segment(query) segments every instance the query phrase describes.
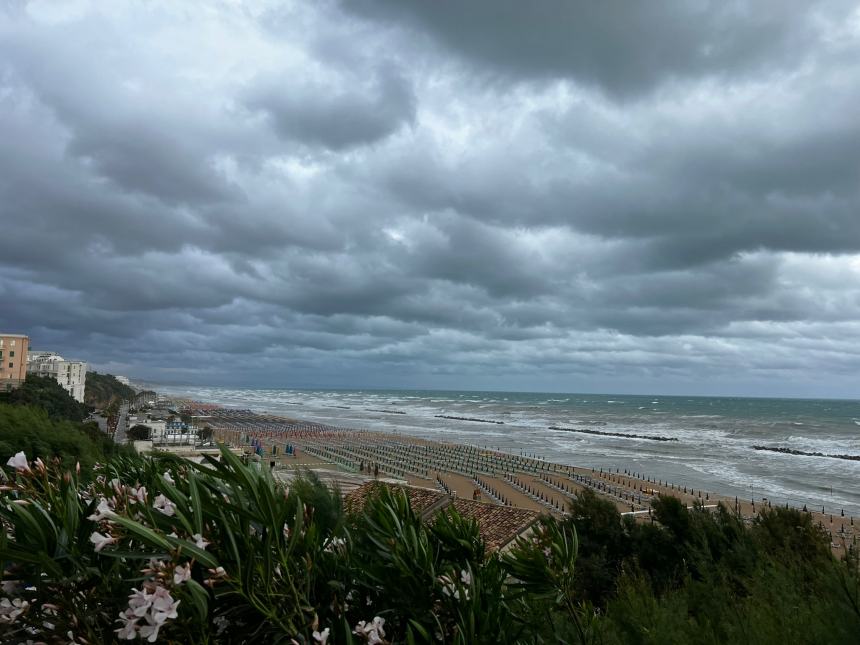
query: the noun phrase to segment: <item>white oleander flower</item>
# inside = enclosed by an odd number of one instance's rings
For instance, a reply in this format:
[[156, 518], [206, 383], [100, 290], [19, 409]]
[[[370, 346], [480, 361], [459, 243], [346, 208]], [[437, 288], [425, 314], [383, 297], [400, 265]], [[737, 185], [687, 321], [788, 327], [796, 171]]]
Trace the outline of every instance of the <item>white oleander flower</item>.
[[313, 631], [312, 635], [314, 639], [322, 645], [326, 645], [330, 632], [330, 628], [326, 628], [320, 632], [318, 631]]
[[[446, 575], [438, 577], [438, 581], [442, 586], [442, 593], [447, 596], [454, 598], [456, 600], [460, 600], [461, 596], [460, 591], [452, 578]], [[469, 600], [469, 595], [468, 590], [465, 590], [463, 595], [465, 600]], [[468, 572], [462, 571], [461, 574], [465, 573], [468, 577]]]
[[180, 600], [174, 600], [168, 590], [164, 587], [158, 586], [153, 594], [153, 599], [151, 612], [157, 624], [162, 624], [168, 619], [175, 619], [178, 615], [177, 610]]
[[95, 545], [95, 551], [100, 552], [104, 547], [108, 545], [116, 542], [116, 538], [109, 535], [104, 535], [98, 532], [93, 532], [90, 537], [90, 541]]
[[201, 534], [197, 533], [192, 536], [192, 538], [195, 542], [196, 546], [201, 549], [205, 549], [210, 543], [203, 538]]
[[461, 580], [463, 584], [467, 586], [471, 584], [471, 576], [469, 572], [465, 570], [461, 570]]
[[384, 627], [385, 619], [377, 616], [371, 622], [359, 621], [353, 631], [353, 633], [364, 638], [368, 644], [376, 645], [384, 643], [385, 632]]
[[152, 615], [148, 614], [143, 618], [146, 620], [146, 624], [139, 626], [139, 634], [141, 638], [145, 638], [149, 642], [155, 642], [158, 638], [158, 633], [163, 623], [157, 623]]
[[177, 565], [174, 570], [173, 581], [175, 585], [179, 585], [186, 581], [190, 579], [191, 575], [191, 566], [190, 564], [186, 566], [181, 565]]
[[155, 509], [168, 516], [173, 516], [175, 513], [175, 505], [167, 498], [163, 494], [159, 494], [154, 500], [153, 505]]
[[110, 502], [105, 498], [101, 498], [93, 515], [89, 515], [87, 519], [94, 521], [100, 521], [116, 515]]
[[121, 612], [119, 620], [123, 623], [122, 627], [116, 630], [117, 636], [119, 640], [133, 640], [137, 638], [138, 632], [138, 627], [137, 623], [139, 619], [137, 618], [128, 617], [125, 612]]
[[14, 468], [17, 470], [23, 471], [30, 472], [30, 467], [26, 455], [23, 451], [20, 451], [13, 456], [9, 458], [6, 465]]
[[385, 636], [385, 632], [383, 628], [386, 621], [383, 617], [375, 616], [372, 622], [372, 626], [374, 630], [378, 632], [381, 636]]
[[346, 545], [346, 541], [344, 538], [334, 537], [327, 544], [324, 549], [327, 552], [334, 552]]
[[169, 472], [165, 471], [163, 474], [163, 478], [169, 483], [174, 486], [175, 482]]
[[148, 593], [146, 589], [140, 590], [134, 589], [129, 597], [129, 608], [126, 612], [135, 617], [141, 617], [147, 613], [152, 604], [152, 594]]
[[138, 488], [132, 487], [128, 487], [127, 490], [130, 496], [130, 502], [136, 502], [142, 504], [146, 502], [147, 495], [147, 491], [145, 486], [141, 486]]
[[[177, 607], [181, 601], [174, 600], [167, 589], [157, 585], [152, 593], [148, 592], [146, 588], [140, 590], [134, 589], [129, 597], [129, 606], [124, 612], [120, 613], [118, 621], [124, 624], [116, 630], [119, 639], [132, 640], [138, 637], [145, 638], [149, 643], [157, 640], [160, 628], [165, 624], [168, 619], [174, 619], [178, 617]], [[146, 624], [137, 624], [142, 618]]]
[[21, 598], [17, 598], [13, 600], [6, 598], [2, 598], [0, 601], [0, 623], [11, 624], [23, 613], [29, 608], [29, 603]]

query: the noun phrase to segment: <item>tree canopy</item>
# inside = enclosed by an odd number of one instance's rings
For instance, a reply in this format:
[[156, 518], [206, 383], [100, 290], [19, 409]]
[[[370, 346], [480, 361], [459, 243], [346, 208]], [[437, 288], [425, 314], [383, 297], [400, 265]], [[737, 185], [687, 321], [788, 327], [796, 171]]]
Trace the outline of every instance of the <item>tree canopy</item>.
[[29, 374], [21, 386], [10, 392], [0, 393], [0, 403], [5, 403], [13, 405], [35, 406], [44, 410], [51, 419], [63, 419], [76, 422], [82, 422], [89, 415], [89, 408], [84, 404], [77, 401], [55, 380], [49, 377]]
[[97, 408], [105, 408], [116, 402], [126, 399], [131, 400], [136, 396], [134, 389], [118, 381], [115, 376], [108, 374], [102, 374], [92, 371], [87, 373], [85, 392], [85, 402]]
[[39, 457], [45, 462], [57, 457], [67, 463], [79, 462], [84, 471], [89, 472], [94, 464], [101, 462], [118, 453], [126, 451], [116, 445], [111, 438], [101, 431], [96, 423], [76, 423], [68, 420], [51, 418], [47, 411], [37, 407], [0, 404], [0, 463], [5, 464], [8, 459], [21, 450], [33, 458]]

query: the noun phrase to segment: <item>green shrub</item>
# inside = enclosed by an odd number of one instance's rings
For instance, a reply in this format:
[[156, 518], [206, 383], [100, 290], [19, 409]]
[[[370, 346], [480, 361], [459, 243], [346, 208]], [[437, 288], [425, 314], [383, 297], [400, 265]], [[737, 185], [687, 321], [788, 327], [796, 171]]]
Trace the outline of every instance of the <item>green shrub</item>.
[[[415, 513], [403, 491], [382, 487], [359, 514], [345, 517], [340, 497], [312, 475], [301, 476], [287, 488], [273, 479], [269, 469], [246, 464], [224, 449], [219, 458], [196, 464], [176, 458], [151, 458], [120, 453], [93, 467], [97, 477], [83, 482], [70, 461], [31, 462], [16, 452], [0, 492], [0, 570], [3, 574], [0, 628], [5, 643], [26, 641], [108, 643], [124, 638], [183, 643], [455, 643], [848, 643], [860, 630], [860, 590], [856, 559], [838, 562], [822, 549], [821, 538], [801, 517], [780, 512], [764, 517], [749, 530], [729, 511], [688, 510], [663, 500], [657, 507], [666, 524], [622, 522], [600, 500], [584, 495], [575, 502], [572, 520], [543, 519], [504, 554], [487, 553], [476, 524], [450, 509], [428, 523]], [[613, 567], [612, 584], [579, 575], [584, 562], [595, 556]], [[591, 596], [603, 599], [599, 610], [590, 601]]]
[[40, 458], [46, 461], [57, 458], [68, 464], [79, 462], [85, 472], [90, 472], [93, 465], [106, 459], [121, 450], [105, 433], [101, 432], [95, 423], [75, 423], [65, 420], [53, 420], [46, 411], [40, 408], [0, 404], [0, 463], [5, 464], [7, 460], [20, 450], [33, 458]]
[[82, 422], [89, 414], [89, 407], [77, 401], [54, 379], [47, 377], [29, 374], [19, 388], [11, 391], [0, 393], [0, 404], [43, 408], [50, 418], [57, 420], [66, 420], [74, 422]]
[[87, 404], [100, 409], [104, 409], [117, 404], [122, 400], [133, 400], [136, 396], [134, 389], [120, 382], [112, 374], [101, 374], [91, 370], [86, 377], [84, 398]]

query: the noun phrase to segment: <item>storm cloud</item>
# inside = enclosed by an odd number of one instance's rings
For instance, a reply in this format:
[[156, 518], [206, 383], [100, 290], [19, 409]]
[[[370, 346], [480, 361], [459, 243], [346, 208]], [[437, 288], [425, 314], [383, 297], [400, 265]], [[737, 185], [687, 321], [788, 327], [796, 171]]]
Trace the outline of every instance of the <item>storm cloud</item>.
[[0, 10], [0, 329], [30, 334], [34, 346], [86, 359], [96, 368], [162, 382], [283, 387], [376, 386], [855, 397], [860, 349], [860, 9], [850, 2], [319, 2], [30, 2], [5, 3]]

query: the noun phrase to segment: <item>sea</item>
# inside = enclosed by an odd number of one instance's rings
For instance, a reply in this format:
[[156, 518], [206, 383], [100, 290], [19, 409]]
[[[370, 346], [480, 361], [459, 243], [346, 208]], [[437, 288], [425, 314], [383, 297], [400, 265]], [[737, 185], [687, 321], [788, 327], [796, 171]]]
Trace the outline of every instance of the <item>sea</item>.
[[860, 515], [860, 461], [758, 450], [754, 446], [830, 455], [860, 455], [860, 401], [793, 399], [456, 391], [251, 389], [175, 386], [157, 388], [160, 393], [357, 429], [367, 429], [497, 449], [508, 453], [534, 455], [554, 462], [585, 467], [624, 470], [740, 499], [827, 509], [827, 513]]

